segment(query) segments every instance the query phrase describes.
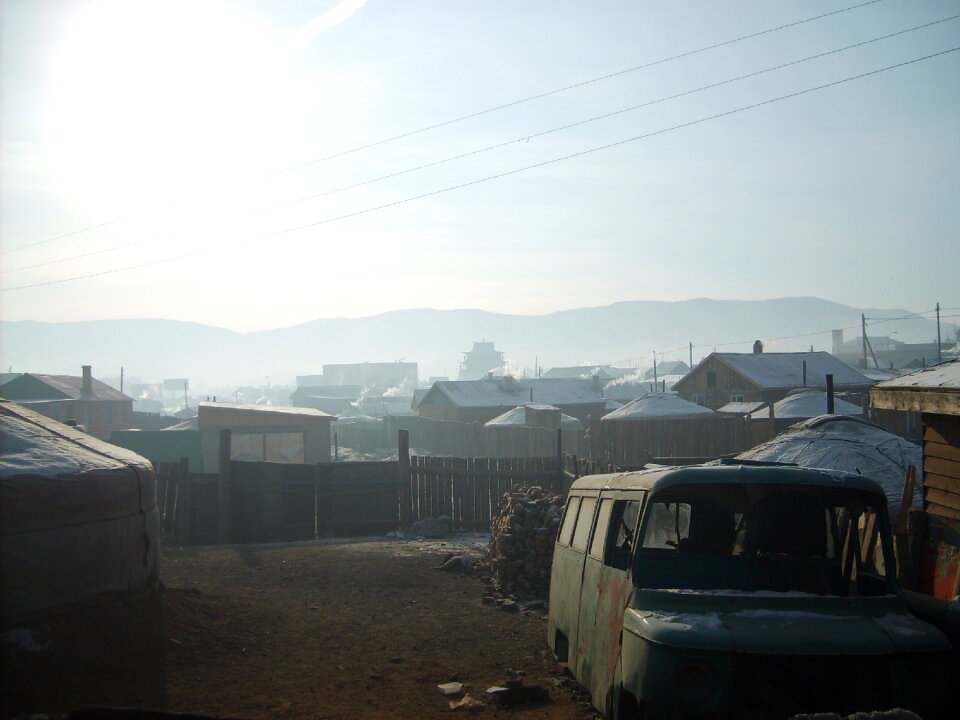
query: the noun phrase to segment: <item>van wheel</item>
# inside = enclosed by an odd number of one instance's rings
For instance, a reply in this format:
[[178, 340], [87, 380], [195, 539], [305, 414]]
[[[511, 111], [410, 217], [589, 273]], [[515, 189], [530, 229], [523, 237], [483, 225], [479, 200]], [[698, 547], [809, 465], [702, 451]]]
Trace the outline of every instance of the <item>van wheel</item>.
[[636, 699], [630, 692], [621, 686], [610, 689], [610, 700], [609, 707], [612, 709], [608, 716], [613, 720], [644, 720], [644, 716]]

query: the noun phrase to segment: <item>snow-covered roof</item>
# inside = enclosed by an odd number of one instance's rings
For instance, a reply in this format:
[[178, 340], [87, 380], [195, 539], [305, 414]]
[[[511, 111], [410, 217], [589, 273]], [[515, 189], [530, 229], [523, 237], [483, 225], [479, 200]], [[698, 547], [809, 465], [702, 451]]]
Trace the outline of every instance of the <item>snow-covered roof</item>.
[[336, 415], [338, 426], [343, 425], [362, 423], [380, 423], [381, 421], [377, 418], [364, 413], [356, 408], [352, 407]]
[[421, 400], [419, 404], [431, 401], [437, 393], [442, 394], [453, 405], [460, 407], [483, 407], [514, 406], [527, 402], [542, 403], [552, 405], [577, 405], [603, 403], [603, 399], [598, 391], [593, 389], [592, 382], [578, 379], [518, 379], [507, 376], [501, 378], [464, 381], [438, 381]]
[[[88, 395], [83, 394], [83, 377], [79, 376], [37, 374], [26, 373], [9, 381], [12, 388], [14, 382], [19, 386], [28, 379], [32, 378], [63, 394], [68, 398], [77, 400], [86, 399], [101, 401], [133, 401], [131, 397], [95, 378], [91, 378], [90, 388], [92, 392]], [[51, 398], [32, 398], [19, 396], [10, 398], [22, 404], [37, 400], [47, 400]]]
[[[785, 388], [800, 387], [804, 385], [803, 363], [806, 362], [806, 387], [826, 387], [826, 374], [833, 374], [834, 386], [870, 386], [873, 382], [857, 370], [824, 351], [813, 352], [773, 353], [713, 353], [710, 357], [715, 357], [742, 375], [759, 388]], [[691, 377], [692, 373], [684, 377]]]
[[602, 380], [607, 380], [624, 376], [630, 372], [630, 369], [617, 368], [606, 365], [581, 365], [578, 366], [553, 367], [544, 372], [540, 377], [544, 379], [568, 379], [573, 378], [590, 380], [595, 374]]
[[[815, 389], [795, 390], [774, 404], [774, 417], [778, 419], [800, 419], [816, 417], [827, 413], [827, 392]], [[835, 397], [834, 402], [834, 415], [863, 416], [863, 410], [856, 405]], [[769, 418], [769, 407], [752, 412], [750, 416], [752, 420], [765, 420]]]
[[926, 368], [879, 383], [876, 387], [880, 389], [909, 388], [922, 389], [960, 389], [960, 358]]
[[[823, 415], [793, 425], [772, 439], [738, 455], [740, 459], [793, 463], [803, 467], [831, 469], [862, 474], [878, 482], [883, 487], [891, 509], [899, 507], [907, 466], [912, 465], [919, 471], [922, 466], [920, 447], [867, 421], [855, 417], [831, 415]], [[915, 498], [919, 496], [919, 481]]]
[[202, 417], [207, 411], [220, 410], [239, 410], [256, 413], [320, 417], [333, 418], [327, 413], [316, 409], [286, 406], [263, 405], [239, 403], [213, 402], [199, 402], [198, 415]]
[[526, 408], [530, 408], [542, 412], [556, 412], [560, 414], [560, 421], [561, 425], [582, 427], [582, 423], [577, 419], [563, 413], [556, 406], [536, 403], [526, 403], [526, 404], [515, 407], [485, 423], [484, 426], [523, 426], [527, 424], [527, 415]]
[[656, 383], [652, 378], [646, 379], [639, 378], [638, 375], [630, 375], [608, 382], [603, 389], [604, 397], [624, 402], [628, 402], [641, 396], [652, 392], [656, 392], [661, 388], [665, 387], [667, 392], [671, 391], [675, 383], [679, 381], [685, 375], [658, 375]]
[[603, 416], [600, 420], [649, 419], [660, 418], [679, 419], [711, 416], [715, 414], [711, 409], [684, 400], [675, 394], [661, 393], [649, 393], [626, 404], [622, 407]]
[[753, 412], [764, 406], [764, 402], [760, 401], [752, 401], [748, 402], [734, 402], [728, 403], [717, 410], [718, 413], [745, 415]]

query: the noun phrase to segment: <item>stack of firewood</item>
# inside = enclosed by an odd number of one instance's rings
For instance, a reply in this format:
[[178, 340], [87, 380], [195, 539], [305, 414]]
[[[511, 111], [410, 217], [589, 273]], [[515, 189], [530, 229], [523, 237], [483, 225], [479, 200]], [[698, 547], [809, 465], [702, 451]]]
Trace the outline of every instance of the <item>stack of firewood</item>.
[[540, 487], [519, 486], [505, 493], [499, 513], [493, 520], [491, 526], [490, 553], [493, 581], [500, 594], [547, 599], [554, 543], [557, 536], [563, 508], [564, 497], [546, 492]]

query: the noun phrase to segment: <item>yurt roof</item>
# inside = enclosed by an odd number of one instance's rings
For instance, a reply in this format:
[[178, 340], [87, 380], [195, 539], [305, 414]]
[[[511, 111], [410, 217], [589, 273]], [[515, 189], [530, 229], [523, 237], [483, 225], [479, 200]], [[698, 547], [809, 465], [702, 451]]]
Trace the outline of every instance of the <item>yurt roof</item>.
[[602, 421], [633, 419], [653, 419], [657, 418], [678, 419], [706, 417], [714, 415], [714, 411], [683, 399], [676, 395], [670, 393], [654, 392], [642, 396], [603, 416]]

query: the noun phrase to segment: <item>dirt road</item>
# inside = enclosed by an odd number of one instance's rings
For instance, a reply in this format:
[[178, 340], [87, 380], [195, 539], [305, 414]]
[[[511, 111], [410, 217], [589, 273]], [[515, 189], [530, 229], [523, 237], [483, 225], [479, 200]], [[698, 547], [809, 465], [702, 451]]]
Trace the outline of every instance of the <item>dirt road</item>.
[[[240, 718], [436, 718], [457, 716], [435, 686], [452, 680], [466, 684], [468, 693], [484, 703], [477, 715], [581, 720], [595, 716], [581, 693], [562, 677], [545, 643], [546, 623], [543, 611], [506, 612], [482, 603], [483, 581], [468, 575], [434, 569], [450, 554], [464, 551], [462, 543], [379, 541], [358, 543], [164, 550], [162, 591], [152, 598], [101, 606], [39, 624], [15, 644], [4, 642], [2, 707], [5, 718], [24, 712], [66, 712], [81, 706], [135, 706]], [[525, 683], [548, 688], [551, 701], [515, 708], [497, 707], [483, 689], [505, 682], [508, 669], [526, 672]]]

